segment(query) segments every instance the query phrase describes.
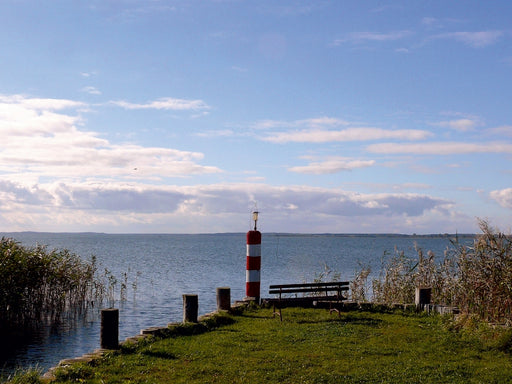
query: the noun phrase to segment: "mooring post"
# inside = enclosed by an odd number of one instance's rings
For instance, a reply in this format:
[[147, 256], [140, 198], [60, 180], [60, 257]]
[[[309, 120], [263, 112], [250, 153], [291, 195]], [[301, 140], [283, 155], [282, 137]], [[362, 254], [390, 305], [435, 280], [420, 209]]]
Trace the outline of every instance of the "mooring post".
[[431, 288], [429, 287], [416, 287], [415, 292], [415, 303], [417, 310], [421, 310], [426, 308], [430, 304], [431, 300]]
[[102, 349], [119, 349], [119, 310], [114, 308], [110, 308], [108, 309], [101, 309], [100, 345]]
[[231, 306], [230, 289], [230, 287], [219, 287], [216, 289], [217, 305], [217, 309], [218, 311], [223, 310], [230, 310]]
[[192, 294], [183, 294], [183, 322], [198, 322], [198, 295]]

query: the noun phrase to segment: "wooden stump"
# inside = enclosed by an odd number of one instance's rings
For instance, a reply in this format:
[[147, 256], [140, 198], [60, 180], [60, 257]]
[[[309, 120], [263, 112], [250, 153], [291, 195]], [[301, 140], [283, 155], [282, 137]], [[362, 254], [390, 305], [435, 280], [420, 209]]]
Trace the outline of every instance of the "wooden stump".
[[119, 349], [119, 309], [109, 308], [111, 309], [101, 309], [100, 345], [102, 349]]
[[230, 310], [231, 306], [230, 289], [229, 287], [219, 287], [216, 289], [217, 299], [217, 310]]
[[196, 323], [198, 320], [198, 295], [188, 294], [183, 294], [183, 322], [192, 322]]

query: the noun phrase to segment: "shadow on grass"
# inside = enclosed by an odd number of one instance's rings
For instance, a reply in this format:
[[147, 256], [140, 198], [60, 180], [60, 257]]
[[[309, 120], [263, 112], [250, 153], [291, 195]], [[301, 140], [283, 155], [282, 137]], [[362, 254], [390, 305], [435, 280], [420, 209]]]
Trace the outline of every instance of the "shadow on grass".
[[[343, 312], [339, 315], [336, 313], [332, 313], [329, 317], [312, 315], [310, 318], [306, 313], [294, 311], [299, 307], [287, 307], [283, 309], [282, 317], [283, 317], [282, 323], [309, 324], [334, 323], [361, 325], [373, 327], [376, 327], [382, 324], [384, 320], [365, 315], [358, 312], [351, 313]], [[280, 322], [279, 318], [279, 314], [272, 314], [272, 312], [254, 311], [255, 312], [247, 311], [237, 316], [243, 318], [265, 320]], [[328, 309], [315, 309], [318, 311], [328, 311]], [[287, 314], [286, 311], [287, 308], [291, 310]]]
[[159, 351], [145, 350], [140, 353], [146, 356], [151, 357], [169, 360], [173, 360], [177, 358], [176, 357], [173, 353], [166, 351]]
[[343, 315], [340, 317], [334, 314], [332, 318], [316, 319], [303, 319], [292, 321], [298, 324], [306, 324], [329, 323], [335, 323], [348, 324], [348, 323], [356, 325], [372, 326], [375, 327], [380, 325], [384, 320], [369, 317], [355, 316], [347, 315]]
[[233, 324], [235, 321], [232, 317], [222, 316], [216, 316], [198, 323], [183, 323], [168, 329], [166, 337], [188, 336], [200, 334], [211, 331], [220, 327]]

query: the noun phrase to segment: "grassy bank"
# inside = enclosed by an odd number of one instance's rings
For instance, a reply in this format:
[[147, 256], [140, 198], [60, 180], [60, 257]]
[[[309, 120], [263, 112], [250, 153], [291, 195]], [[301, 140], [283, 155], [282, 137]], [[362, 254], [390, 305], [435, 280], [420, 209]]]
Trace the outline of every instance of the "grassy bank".
[[[79, 364], [58, 375], [60, 383], [278, 383], [459, 383], [497, 383], [512, 382], [512, 360], [510, 354], [510, 335], [474, 324], [470, 327], [452, 323], [438, 316], [424, 316], [393, 313], [349, 312], [339, 316], [320, 309], [288, 309], [283, 310], [285, 321], [281, 322], [267, 309], [248, 311], [236, 317], [226, 317], [208, 325], [216, 329], [206, 332], [207, 326], [182, 326], [168, 338], [131, 348], [125, 348], [121, 353], [109, 355], [92, 365]], [[224, 325], [215, 328], [219, 322]]]

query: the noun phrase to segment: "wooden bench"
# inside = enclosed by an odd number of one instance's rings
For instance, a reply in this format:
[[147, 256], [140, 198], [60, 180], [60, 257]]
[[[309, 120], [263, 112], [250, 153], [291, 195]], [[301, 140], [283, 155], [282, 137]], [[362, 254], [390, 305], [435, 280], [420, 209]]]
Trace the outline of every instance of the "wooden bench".
[[[291, 284], [269, 285], [269, 294], [273, 294], [278, 295], [278, 298], [268, 300], [273, 303], [274, 316], [278, 313], [282, 322], [282, 315], [281, 308], [284, 306], [311, 306], [323, 302], [328, 302], [330, 311], [335, 311], [339, 312], [338, 308], [332, 308], [347, 298], [342, 293], [349, 290], [349, 282], [329, 282], [313, 283]], [[276, 305], [279, 311], [280, 312], [276, 312]]]

